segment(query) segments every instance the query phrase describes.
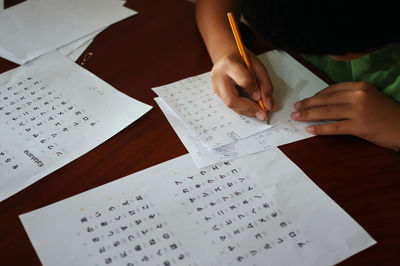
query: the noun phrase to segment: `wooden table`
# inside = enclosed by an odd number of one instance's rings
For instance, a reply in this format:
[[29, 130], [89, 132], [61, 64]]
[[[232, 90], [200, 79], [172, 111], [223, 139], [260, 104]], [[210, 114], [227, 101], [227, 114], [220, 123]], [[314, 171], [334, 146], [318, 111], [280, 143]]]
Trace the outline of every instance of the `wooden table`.
[[[155, 107], [151, 111], [112, 138], [91, 151], [6, 200], [0, 203], [0, 226], [1, 230], [0, 251], [0, 265], [36, 265], [41, 264], [19, 220], [18, 215], [47, 205], [87, 190], [187, 153], [187, 152], [153, 99], [156, 95], [152, 92], [151, 88], [169, 83], [210, 70], [212, 65], [195, 23], [194, 5], [184, 0], [129, 0], [127, 6], [139, 12], [139, 14], [110, 27], [99, 35], [86, 52], [94, 52], [94, 56], [83, 66], [125, 94]], [[283, 146], [279, 148], [292, 160], [322, 189], [360, 224], [379, 243], [345, 261], [340, 265], [399, 265], [398, 258], [400, 248], [400, 157], [393, 151], [376, 146], [358, 138], [349, 136], [327, 136], [312, 138]], [[0, 63], [0, 73], [17, 66], [1, 58]], [[257, 53], [266, 51], [266, 47], [252, 47]], [[251, 48], [252, 44], [248, 39], [247, 44]]]

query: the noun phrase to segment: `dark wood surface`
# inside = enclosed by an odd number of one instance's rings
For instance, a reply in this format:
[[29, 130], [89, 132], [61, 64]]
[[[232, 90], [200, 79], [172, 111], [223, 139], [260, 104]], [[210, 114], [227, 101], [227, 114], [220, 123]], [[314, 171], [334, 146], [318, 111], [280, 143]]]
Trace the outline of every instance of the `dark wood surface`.
[[[106, 142], [72, 162], [11, 197], [0, 203], [0, 265], [40, 265], [39, 260], [19, 220], [18, 215], [47, 205], [87, 190], [187, 153], [185, 149], [153, 99], [155, 95], [150, 88], [162, 85], [211, 70], [211, 62], [196, 26], [194, 15], [194, 5], [184, 0], [129, 0], [127, 6], [139, 12], [139, 14], [114, 25], [100, 34], [85, 52], [94, 52], [94, 56], [83, 66], [125, 94], [155, 107], [151, 111]], [[292, 160], [322, 189], [360, 224], [378, 243], [372, 247], [344, 261], [340, 265], [399, 265], [398, 256], [400, 249], [400, 157], [393, 151], [379, 147], [352, 136], [327, 136], [312, 138], [283, 146], [279, 148]], [[0, 58], [0, 73], [17, 66]], [[252, 47], [257, 52], [266, 51], [266, 47]], [[11, 5], [10, 1], [6, 1], [7, 5]], [[249, 40], [247, 45], [252, 46]], [[77, 61], [81, 62], [83, 56]]]

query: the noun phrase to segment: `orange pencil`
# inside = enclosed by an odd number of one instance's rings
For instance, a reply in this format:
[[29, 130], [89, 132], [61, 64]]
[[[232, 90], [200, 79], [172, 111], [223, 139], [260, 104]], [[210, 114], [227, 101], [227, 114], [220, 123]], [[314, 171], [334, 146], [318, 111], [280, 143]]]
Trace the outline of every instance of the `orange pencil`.
[[[227, 14], [230, 25], [238, 48], [241, 56], [245, 64], [249, 71], [252, 75], [254, 80], [256, 83], [258, 88], [260, 87], [259, 86], [254, 72], [251, 64], [247, 57], [243, 44], [235, 19], [232, 13], [228, 12]], [[265, 111], [261, 98], [257, 101], [261, 108]]]

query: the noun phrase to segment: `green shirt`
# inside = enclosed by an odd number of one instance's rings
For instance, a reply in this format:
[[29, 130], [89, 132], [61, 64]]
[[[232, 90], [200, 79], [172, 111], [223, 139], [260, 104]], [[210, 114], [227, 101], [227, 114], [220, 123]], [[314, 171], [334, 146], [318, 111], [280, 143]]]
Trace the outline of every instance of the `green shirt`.
[[354, 81], [365, 81], [372, 84], [386, 95], [400, 103], [400, 43], [398, 43], [381, 49], [357, 59], [349, 61], [337, 61], [332, 59], [327, 56], [307, 56], [306, 59], [323, 72], [336, 83]]

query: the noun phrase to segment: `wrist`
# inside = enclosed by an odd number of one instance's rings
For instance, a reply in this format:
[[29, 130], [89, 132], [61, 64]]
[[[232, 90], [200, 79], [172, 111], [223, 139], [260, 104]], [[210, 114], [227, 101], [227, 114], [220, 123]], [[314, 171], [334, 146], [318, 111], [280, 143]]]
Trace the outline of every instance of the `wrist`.
[[225, 44], [222, 48], [220, 45], [219, 49], [214, 52], [210, 51], [209, 52], [211, 59], [214, 65], [217, 61], [218, 61], [223, 58], [231, 58], [237, 56], [241, 57], [240, 56], [240, 54], [236, 45], [236, 43], [232, 43], [234, 44]]

